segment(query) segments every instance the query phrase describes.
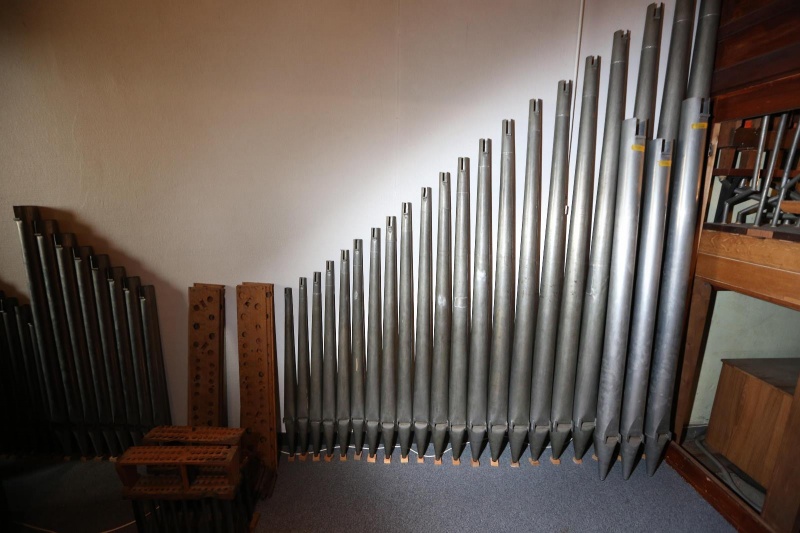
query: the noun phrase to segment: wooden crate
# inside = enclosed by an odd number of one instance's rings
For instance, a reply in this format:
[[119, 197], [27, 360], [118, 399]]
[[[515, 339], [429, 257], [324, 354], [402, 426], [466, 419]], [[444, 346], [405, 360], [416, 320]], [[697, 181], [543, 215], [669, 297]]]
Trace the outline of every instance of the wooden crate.
[[723, 366], [710, 418], [706, 440], [709, 445], [724, 456], [765, 488], [769, 489], [781, 441], [787, 425], [794, 392], [800, 370], [800, 359], [728, 359], [722, 361]]

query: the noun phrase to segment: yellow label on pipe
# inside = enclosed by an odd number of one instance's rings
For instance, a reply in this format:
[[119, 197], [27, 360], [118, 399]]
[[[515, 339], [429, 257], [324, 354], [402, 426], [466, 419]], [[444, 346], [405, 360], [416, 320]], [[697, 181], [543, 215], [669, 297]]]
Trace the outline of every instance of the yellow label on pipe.
[[671, 167], [671, 160], [662, 160], [658, 162], [658, 163], [660, 167]]
[[645, 150], [645, 146], [640, 144], [633, 144], [631, 148], [632, 150], [640, 152], [644, 152]]
[[698, 123], [693, 123], [691, 127], [693, 128], [691, 129], [707, 129], [708, 125], [708, 123], [706, 122], [700, 122]]

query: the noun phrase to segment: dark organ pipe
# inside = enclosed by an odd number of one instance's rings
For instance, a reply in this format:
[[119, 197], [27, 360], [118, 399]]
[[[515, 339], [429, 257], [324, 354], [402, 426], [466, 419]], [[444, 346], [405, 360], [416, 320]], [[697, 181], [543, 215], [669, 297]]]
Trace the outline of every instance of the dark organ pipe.
[[515, 278], [516, 255], [515, 250], [515, 203], [516, 180], [515, 169], [515, 124], [513, 120], [504, 120], [502, 124], [501, 146], [500, 197], [498, 221], [494, 300], [490, 366], [487, 421], [490, 450], [492, 460], [497, 461], [503, 449], [503, 443], [508, 426], [508, 403], [510, 366], [514, 332]]
[[141, 314], [139, 297], [140, 279], [136, 276], [123, 278], [123, 288], [131, 346], [131, 352], [133, 359], [134, 376], [136, 383], [140, 422], [145, 432], [153, 426], [153, 407], [150, 389], [154, 384], [150, 383], [148, 379], [149, 374], [148, 365], [144, 351], [144, 347]]
[[452, 323], [450, 371], [448, 402], [448, 420], [450, 427], [450, 440], [454, 462], [460, 461], [460, 456], [463, 451], [467, 426], [467, 398], [470, 333], [471, 286], [470, 271], [470, 158], [459, 158], [456, 194], [456, 209], [454, 255]]
[[164, 366], [160, 329], [155, 291], [155, 287], [151, 285], [142, 285], [139, 290], [139, 294], [144, 341], [145, 356], [148, 363], [148, 371], [153, 409], [153, 425], [172, 425], [171, 413]]
[[646, 139], [646, 121], [634, 118], [623, 121], [620, 145], [620, 167], [616, 206], [616, 212], [610, 274], [608, 302], [602, 363], [599, 386], [597, 412], [597, 425], [594, 436], [594, 444], [599, 466], [600, 478], [604, 480], [616, 457], [619, 442], [620, 410], [627, 352], [637, 246], [640, 199]]
[[365, 340], [365, 331], [363, 265], [363, 239], [355, 239], [353, 245], [353, 259], [352, 263], [353, 275], [352, 300], [352, 324], [351, 391], [350, 405], [351, 409], [351, 422], [356, 456], [359, 457], [363, 448], [365, 416], [365, 355], [366, 351]]
[[714, 64], [721, 7], [721, 0], [701, 0], [697, 24], [697, 30], [693, 52], [689, 81], [686, 94], [686, 98], [708, 98], [710, 94], [711, 82]]
[[412, 206], [410, 202], [402, 203], [399, 279], [399, 328], [397, 366], [397, 423], [398, 441], [401, 451], [401, 460], [407, 458], [411, 445], [413, 417], [412, 407], [413, 395], [414, 341], [414, 304], [413, 281], [413, 231]]
[[[765, 209], [767, 206], [767, 200], [772, 187], [772, 183], [779, 153], [780, 154], [786, 130], [790, 121], [790, 117], [788, 113], [783, 113], [780, 118], [773, 147], [768, 162], [766, 175], [761, 184], [761, 193], [757, 207], [755, 211], [755, 217], [754, 226], [761, 226]], [[742, 217], [744, 212], [752, 210], [752, 207], [741, 211], [738, 217]]]
[[114, 340], [119, 361], [122, 381], [125, 387], [124, 391], [127, 419], [134, 444], [140, 444], [142, 433], [140, 425], [141, 419], [133, 359], [131, 349], [131, 344], [123, 285], [125, 277], [125, 267], [109, 267], [107, 256], [97, 256], [100, 267], [100, 271], [105, 273], [109, 291], [114, 333]]
[[312, 301], [311, 349], [310, 356], [310, 385], [309, 418], [312, 451], [315, 457], [320, 454], [321, 448], [323, 401], [322, 391], [323, 371], [323, 339], [322, 316], [322, 287], [321, 272], [313, 272]]
[[98, 405], [99, 422], [107, 429], [103, 430], [110, 447], [110, 453], [116, 457], [124, 449], [128, 447], [128, 436], [121, 428], [115, 432], [110, 427], [117, 422], [119, 407], [124, 404], [121, 394], [121, 389], [113, 389], [114, 383], [108, 367], [101, 340], [96, 299], [92, 282], [90, 259], [93, 253], [92, 249], [86, 246], [73, 249], [73, 259], [87, 348], [89, 354]]
[[383, 437], [385, 460], [390, 460], [394, 450], [397, 419], [397, 396], [398, 320], [397, 254], [396, 217], [391, 216], [386, 219], [386, 249], [384, 279], [383, 313], [381, 383], [380, 407], [381, 413], [381, 429]]
[[697, 215], [699, 190], [707, 133], [710, 103], [708, 99], [688, 98], [683, 104], [671, 186], [657, 319], [645, 421], [645, 448], [648, 474], [653, 475], [659, 464], [665, 447], [671, 437], [670, 426], [673, 388], [683, 336], [690, 283], [692, 249]]
[[82, 406], [80, 402], [77, 373], [71, 349], [63, 297], [55, 252], [54, 238], [58, 231], [57, 222], [50, 220], [37, 220], [35, 231], [41, 265], [55, 342], [55, 352], [57, 353], [65, 392], [67, 408], [70, 422], [74, 425], [73, 430], [77, 440], [79, 449], [83, 456], [89, 456], [89, 446], [84, 423], [85, 419]]
[[793, 164], [800, 140], [800, 123], [795, 129], [795, 133], [789, 150], [783, 163], [784, 170], [779, 190], [776, 198], [776, 202], [770, 226], [776, 227], [780, 216], [781, 205], [786, 195], [789, 186], [791, 170], [794, 168]]
[[43, 429], [40, 433], [40, 438], [47, 438], [48, 434], [46, 423], [50, 417], [48, 406], [47, 393], [44, 389], [43, 370], [38, 353], [35, 349], [35, 336], [31, 336], [32, 322], [30, 305], [21, 305], [14, 308], [14, 320], [22, 357], [24, 362], [29, 393], [34, 403], [34, 410], [38, 419], [43, 425]]
[[350, 283], [350, 263], [349, 250], [341, 250], [340, 269], [340, 289], [338, 350], [337, 391], [336, 409], [337, 425], [337, 432], [341, 456], [346, 457], [349, 443], [350, 423], [350, 382], [351, 336]]
[[308, 449], [310, 390], [309, 343], [308, 307], [307, 288], [307, 278], [299, 277], [298, 327], [297, 364], [297, 429], [300, 452], [304, 457]]
[[592, 441], [595, 426], [598, 385], [607, 307], [607, 297], [615, 212], [621, 127], [625, 109], [625, 101], [629, 44], [629, 32], [618, 31], [614, 34], [605, 120], [605, 126], [600, 165], [588, 273], [582, 315], [574, 396], [572, 437], [575, 457], [581, 460]]
[[452, 276], [451, 209], [451, 184], [450, 173], [439, 173], [438, 227], [436, 265], [436, 281], [434, 309], [434, 327], [431, 399], [431, 425], [435, 459], [440, 460], [445, 449], [448, 420], [448, 405], [450, 358], [452, 338], [452, 299], [453, 295]]
[[75, 235], [69, 233], [59, 234], [54, 235], [55, 252], [64, 302], [65, 317], [69, 335], [70, 348], [74, 358], [76, 372], [81, 403], [90, 438], [97, 455], [104, 455], [106, 446], [112, 446], [113, 436], [105, 443], [103, 434], [98, 427], [99, 421], [96, 391], [85, 334], [75, 271], [73, 251], [76, 245]]
[[287, 440], [287, 446], [290, 457], [294, 456], [296, 449], [295, 433], [296, 429], [296, 407], [297, 401], [296, 392], [294, 326], [294, 311], [292, 289], [287, 287], [284, 292], [285, 309], [284, 314], [285, 321], [284, 336], [284, 378], [283, 419]]
[[645, 22], [640, 59], [634, 108], [634, 117], [646, 122], [646, 138], [652, 138], [654, 128], [657, 84], [658, 76], [658, 67], [660, 55], [660, 46], [663, 22], [663, 3], [653, 3], [648, 6]]
[[564, 276], [564, 289], [562, 295], [557, 338], [551, 416], [552, 423], [550, 437], [553, 457], [559, 458], [567, 444], [572, 426], [572, 419], [575, 379], [579, 344], [578, 328], [580, 324], [588, 265], [591, 214], [594, 183], [598, 95], [600, 67], [600, 58], [589, 56], [586, 60], [578, 141], [578, 148], [570, 216], [569, 233]]
[[476, 222], [475, 226], [474, 273], [469, 358], [469, 379], [467, 401], [468, 431], [473, 462], [478, 461], [482, 450], [483, 440], [486, 434], [487, 415], [486, 408], [489, 361], [492, 325], [491, 321], [492, 307], [492, 270], [491, 255], [492, 245], [491, 222], [492, 218], [491, 185], [491, 139], [480, 139], [479, 144], [479, 160]]
[[[107, 255], [91, 255], [88, 257], [98, 323], [100, 344], [104, 358], [111, 401], [112, 420], [116, 426], [120, 428], [133, 423], [129, 415], [133, 415], [135, 401], [131, 395], [132, 403], [129, 411], [128, 405], [128, 389], [132, 390], [134, 384], [131, 375], [129, 383], [123, 381], [127, 367], [123, 367], [117, 347], [114, 316], [112, 309], [111, 294], [109, 288], [109, 261]], [[117, 429], [117, 435], [123, 448], [130, 446], [132, 442], [131, 438], [133, 433], [128, 429]]]
[[657, 137], [673, 142], [677, 137], [680, 115], [681, 103], [685, 97], [690, 63], [695, 10], [695, 0], [676, 0], [672, 26], [668, 59], [657, 132]]
[[67, 431], [60, 426], [68, 421], [64, 387], [58, 362], [55, 356], [54, 341], [44, 283], [42, 265], [40, 260], [38, 246], [34, 231], [34, 222], [39, 219], [38, 207], [30, 206], [14, 206], [14, 213], [21, 245], [23, 262], [26, 271], [31, 302], [31, 311], [34, 333], [34, 353], [38, 353], [42, 367], [42, 385], [47, 401], [46, 411], [50, 420], [56, 424], [55, 432], [61, 446], [61, 451], [66, 455], [71, 454], [71, 440]]
[[551, 424], [551, 407], [556, 339], [563, 283], [565, 242], [566, 234], [567, 186], [569, 166], [569, 134], [572, 82], [563, 80], [558, 83], [558, 88], [548, 210], [539, 300], [540, 304], [536, 326], [531, 393], [531, 406], [529, 436], [532, 459], [537, 461], [545, 447]]
[[643, 443], [643, 429], [646, 397], [660, 280], [662, 252], [672, 154], [672, 141], [656, 138], [648, 143], [646, 150], [641, 208], [638, 258], [636, 262], [635, 282], [628, 347], [628, 357], [626, 369], [620, 427], [622, 465], [624, 479], [628, 479], [638, 463]]
[[381, 396], [382, 349], [381, 284], [381, 228], [372, 228], [370, 244], [369, 305], [367, 340], [367, 355], [365, 413], [368, 451], [370, 458], [374, 461], [380, 438], [381, 420]]
[[432, 211], [431, 188], [423, 187], [421, 193], [419, 258], [418, 267], [418, 293], [416, 324], [413, 390], [413, 424], [418, 456], [418, 461], [422, 461], [427, 448], [430, 425], [430, 409], [431, 379], [433, 352], [433, 313], [432, 290]]
[[538, 308], [541, 193], [542, 153], [542, 101], [534, 99], [529, 102], [528, 130], [522, 225], [521, 232], [514, 332], [509, 385], [508, 428], [512, 462], [518, 464], [529, 429], [531, 389], [531, 375], [534, 339], [534, 330]]
[[[26, 387], [26, 377], [21, 349], [15, 326], [14, 308], [18, 305], [16, 298], [5, 297], [0, 291], [0, 370], [2, 374], [0, 381], [4, 389], [1, 394], [6, 395], [8, 403], [5, 407], [9, 422], [16, 426], [18, 438], [8, 438], [5, 450], [15, 449], [25, 451], [32, 449], [35, 442], [35, 436], [32, 425], [35, 416], [29, 396], [31, 389]], [[4, 437], [10, 437], [7, 433]]]
[[332, 457], [335, 444], [336, 406], [337, 352], [336, 339], [335, 280], [335, 261], [327, 261], [325, 275], [324, 324], [323, 351], [322, 401], [322, 426], [326, 447], [326, 453], [328, 460]]

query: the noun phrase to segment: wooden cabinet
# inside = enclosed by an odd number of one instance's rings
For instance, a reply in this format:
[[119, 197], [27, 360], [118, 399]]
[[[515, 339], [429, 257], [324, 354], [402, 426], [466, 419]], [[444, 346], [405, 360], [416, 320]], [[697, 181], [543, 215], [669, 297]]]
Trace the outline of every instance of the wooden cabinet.
[[706, 442], [766, 489], [770, 488], [780, 444], [786, 429], [793, 396], [800, 371], [800, 358], [794, 359], [730, 359], [722, 361], [723, 365], [709, 423]]

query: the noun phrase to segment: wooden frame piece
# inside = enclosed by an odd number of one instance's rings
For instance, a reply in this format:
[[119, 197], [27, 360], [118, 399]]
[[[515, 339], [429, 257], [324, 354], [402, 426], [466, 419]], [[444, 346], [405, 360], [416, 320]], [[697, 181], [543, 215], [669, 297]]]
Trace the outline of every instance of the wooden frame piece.
[[221, 426], [226, 424], [224, 393], [224, 369], [225, 285], [196, 284], [188, 289], [189, 310], [188, 315], [188, 375], [189, 379], [188, 394], [188, 422], [194, 426]]

